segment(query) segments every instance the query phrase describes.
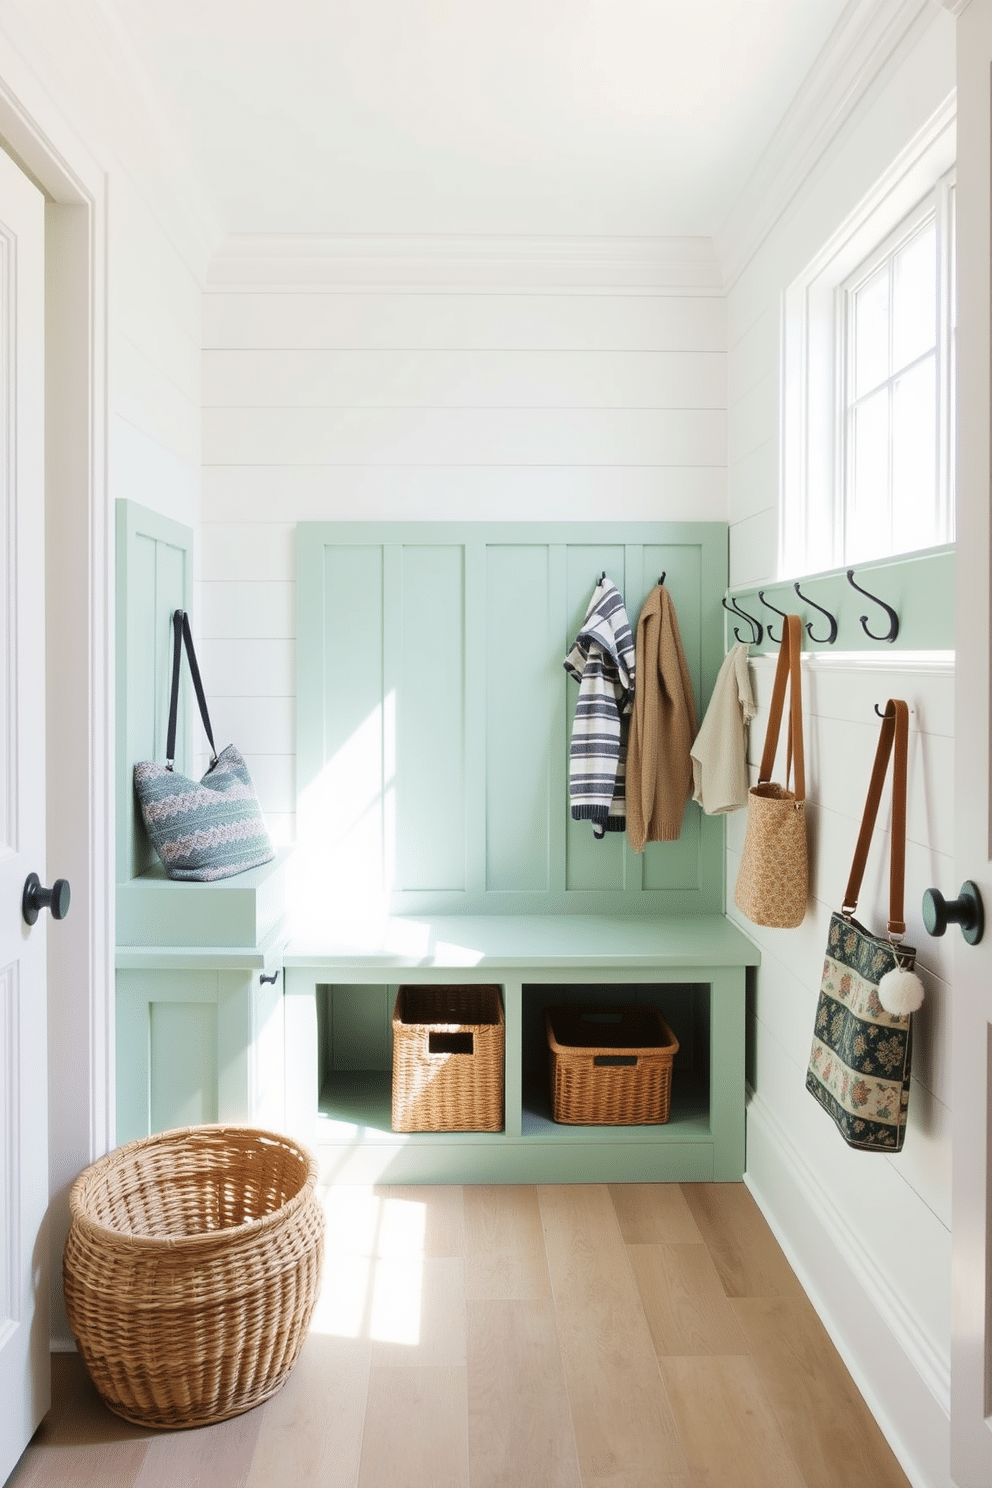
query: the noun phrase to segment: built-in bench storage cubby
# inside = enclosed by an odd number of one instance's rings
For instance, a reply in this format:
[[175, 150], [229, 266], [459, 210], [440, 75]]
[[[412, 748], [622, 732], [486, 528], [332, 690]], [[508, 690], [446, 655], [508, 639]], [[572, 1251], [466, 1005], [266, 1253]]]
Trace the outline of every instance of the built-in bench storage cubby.
[[[323, 950], [291, 942], [285, 956], [287, 1060], [295, 1078], [286, 1084], [290, 1129], [321, 1147], [342, 1182], [423, 1182], [694, 1181], [740, 1179], [744, 1166], [744, 1031], [745, 969], [759, 959], [750, 941], [723, 916], [684, 916], [667, 920], [620, 920], [608, 917], [476, 916], [390, 922], [380, 942], [360, 949], [325, 942]], [[504, 1131], [397, 1133], [391, 1130], [391, 1016], [399, 984], [496, 983], [502, 992], [506, 1026]], [[669, 1121], [657, 1126], [569, 1126], [551, 1119], [543, 1009], [554, 1002], [602, 1005], [642, 1002], [660, 1008], [679, 1040]], [[396, 948], [416, 932], [422, 937], [416, 952]]]
[[[561, 984], [540, 981], [522, 984], [522, 1094], [521, 1127], [523, 1136], [548, 1139], [561, 1135], [570, 1123], [555, 1118], [545, 1011], [559, 1008], [575, 1010], [581, 1027], [585, 1011], [587, 1039], [594, 1032], [599, 1045], [610, 1050], [628, 1008], [657, 1009], [678, 1044], [671, 1070], [670, 1110], [665, 1121], [649, 1125], [653, 1140], [665, 1135], [657, 1127], [675, 1123], [680, 1139], [688, 1134], [694, 1121], [699, 1134], [709, 1134], [710, 984], [654, 983], [650, 982]], [[594, 1070], [583, 1082], [588, 1091], [587, 1112], [578, 1128], [614, 1125], [602, 1116], [608, 1097], [597, 1097]], [[637, 1056], [617, 1046], [614, 1057], [634, 1063]], [[636, 1078], [636, 1064], [630, 1075], [614, 1076], [605, 1068], [603, 1074], [614, 1080]], [[627, 1134], [631, 1125], [619, 1123]]]

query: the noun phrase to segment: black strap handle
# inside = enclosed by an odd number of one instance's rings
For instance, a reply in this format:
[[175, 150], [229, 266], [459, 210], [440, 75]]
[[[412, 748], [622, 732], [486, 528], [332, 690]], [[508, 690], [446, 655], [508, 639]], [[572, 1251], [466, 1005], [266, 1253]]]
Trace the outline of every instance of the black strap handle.
[[185, 645], [194, 687], [201, 716], [211, 750], [211, 766], [215, 765], [218, 757], [214, 741], [206, 701], [192, 640], [188, 615], [178, 608], [173, 615], [174, 643], [170, 707], [167, 737], [167, 759], [166, 768], [171, 771], [174, 765], [178, 709], [179, 683], [183, 641]]

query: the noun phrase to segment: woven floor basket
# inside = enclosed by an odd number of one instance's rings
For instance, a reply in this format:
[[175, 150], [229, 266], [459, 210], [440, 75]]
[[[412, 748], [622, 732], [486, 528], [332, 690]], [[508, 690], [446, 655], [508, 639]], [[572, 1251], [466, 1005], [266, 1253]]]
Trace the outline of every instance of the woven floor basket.
[[319, 1285], [323, 1251], [324, 1215], [316, 1193], [317, 1163], [307, 1151], [281, 1135], [245, 1127], [205, 1126], [167, 1132], [128, 1144], [102, 1158], [77, 1177], [70, 1194], [71, 1221], [62, 1267], [69, 1322], [85, 1364], [105, 1403], [121, 1417], [141, 1425], [168, 1428], [201, 1426], [240, 1414], [272, 1396], [286, 1380], [306, 1334]]
[[392, 1130], [399, 1131], [500, 1131], [504, 1124], [504, 1015], [499, 987], [490, 985], [424, 986], [400, 986], [393, 1014]]
[[554, 1120], [563, 1124], [612, 1125], [665, 1124], [670, 1114], [673, 1060], [680, 1046], [659, 1010], [639, 1005], [603, 1007], [560, 1006], [545, 1010], [545, 1028], [550, 1053], [552, 1109]]

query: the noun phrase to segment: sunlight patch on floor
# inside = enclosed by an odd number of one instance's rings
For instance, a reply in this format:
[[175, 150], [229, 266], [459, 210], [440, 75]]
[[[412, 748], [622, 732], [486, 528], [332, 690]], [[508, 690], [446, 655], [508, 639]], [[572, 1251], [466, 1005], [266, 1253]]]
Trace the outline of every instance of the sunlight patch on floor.
[[323, 1191], [326, 1226], [322, 1286], [311, 1323], [312, 1331], [344, 1338], [368, 1338], [375, 1341], [411, 1346], [419, 1345], [421, 1335], [426, 1205], [419, 1201], [376, 1194], [370, 1186], [336, 1186]]

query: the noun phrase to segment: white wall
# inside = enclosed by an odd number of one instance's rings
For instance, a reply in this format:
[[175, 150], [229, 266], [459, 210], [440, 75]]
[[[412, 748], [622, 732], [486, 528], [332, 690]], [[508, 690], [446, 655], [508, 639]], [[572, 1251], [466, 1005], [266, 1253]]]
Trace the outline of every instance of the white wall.
[[[49, 249], [49, 352], [55, 361], [70, 343], [60, 338], [58, 315], [66, 308], [82, 322], [83, 355], [75, 345], [70, 364], [82, 379], [92, 376], [91, 413], [63, 432], [57, 424], [48, 431], [50, 463], [57, 468], [68, 444], [82, 473], [58, 476], [85, 505], [91, 483], [96, 493], [90, 511], [50, 512], [60, 523], [57, 565], [53, 568], [54, 539], [49, 542], [49, 573], [69, 572], [77, 599], [49, 647], [49, 866], [72, 879], [74, 909], [61, 938], [51, 937], [49, 1170], [52, 1195], [52, 1264], [55, 1337], [67, 1335], [58, 1281], [67, 1214], [67, 1189], [73, 1178], [113, 1140], [113, 1091], [106, 1088], [113, 1061], [112, 824], [87, 817], [113, 807], [110, 772], [114, 744], [103, 709], [113, 695], [113, 502], [128, 496], [189, 524], [197, 521], [199, 508], [200, 288], [217, 234], [209, 204], [200, 199], [165, 123], [152, 110], [140, 68], [111, 28], [101, 0], [9, 0], [0, 17], [0, 84], [7, 116], [26, 138], [44, 141], [38, 152], [57, 161], [56, 172], [94, 203], [94, 219], [62, 219], [56, 206], [46, 217], [57, 247]], [[74, 806], [84, 823], [73, 838], [56, 807], [66, 779], [74, 782]], [[66, 288], [75, 278], [90, 279], [90, 324], [84, 297], [73, 301]], [[84, 660], [60, 681], [56, 668], [67, 656]], [[80, 254], [78, 271], [53, 260], [52, 254]], [[60, 833], [72, 840], [53, 849], [52, 820]], [[102, 681], [104, 690], [87, 693], [86, 682]], [[66, 531], [71, 531], [74, 551], [64, 554]], [[82, 945], [67, 959], [73, 935]], [[69, 185], [63, 201], [77, 200]]]
[[221, 232], [178, 146], [175, 130], [157, 110], [139, 62], [99, 0], [9, 0], [0, 21], [5, 41], [34, 73], [54, 114], [64, 120], [67, 133], [107, 176], [108, 453], [109, 498], [128, 497], [191, 525], [198, 519], [200, 446], [200, 295], [208, 258]]
[[[821, 651], [804, 666], [807, 766], [812, 844], [812, 908], [796, 931], [760, 930], [732, 912], [763, 948], [748, 1020], [748, 1179], [912, 1478], [930, 1488], [948, 1483], [950, 1276], [951, 1075], [949, 1053], [950, 945], [924, 934], [918, 907], [925, 887], [953, 884], [953, 669], [949, 662], [825, 657]], [[728, 291], [728, 478], [732, 582], [752, 583], [775, 575], [781, 437], [779, 364], [784, 292], [954, 89], [954, 27], [951, 17], [933, 7], [908, 44], [897, 52], [839, 133], [820, 142], [819, 162], [772, 224]], [[879, 727], [873, 708], [891, 696], [906, 698], [911, 710], [906, 939], [918, 947], [928, 997], [915, 1023], [914, 1073], [906, 1148], [893, 1158], [850, 1151], [803, 1087], [829, 918], [846, 887]], [[858, 918], [883, 930], [887, 917], [887, 832], [878, 831], [862, 892]], [[728, 904], [732, 904], [744, 828], [742, 813], [731, 820], [728, 833]], [[752, 666], [758, 698], [766, 710], [771, 688], [772, 660]], [[760, 711], [752, 732], [752, 764], [760, 757], [766, 714]], [[766, 203], [754, 200], [755, 221]]]
[[[385, 268], [366, 264], [367, 283], [349, 288], [339, 261], [305, 269], [324, 284], [300, 282], [304, 270], [245, 246], [215, 262], [204, 306], [203, 516], [200, 615], [204, 674], [213, 699], [217, 740], [235, 739], [245, 752], [274, 837], [290, 841], [295, 833], [294, 523], [306, 519], [725, 519], [725, 307], [710, 246], [689, 240], [660, 245], [665, 260], [638, 271], [639, 284], [624, 283], [625, 265], [579, 264], [590, 283], [575, 287], [576, 266], [539, 264], [512, 244], [496, 244], [485, 261], [453, 258], [450, 244], [417, 245], [427, 261]], [[421, 282], [392, 287], [382, 280], [404, 275]]]

